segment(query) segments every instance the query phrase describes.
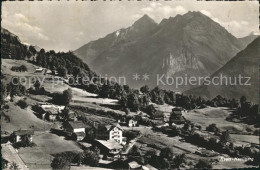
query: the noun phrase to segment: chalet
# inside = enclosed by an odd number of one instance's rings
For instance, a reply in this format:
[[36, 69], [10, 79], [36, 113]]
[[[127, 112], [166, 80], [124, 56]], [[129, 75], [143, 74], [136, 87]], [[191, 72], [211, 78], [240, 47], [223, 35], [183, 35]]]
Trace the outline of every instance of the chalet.
[[138, 122], [135, 118], [131, 117], [122, 117], [119, 121], [118, 119], [118, 123], [123, 126], [134, 127], [138, 126]]
[[137, 170], [141, 169], [142, 165], [139, 164], [135, 161], [130, 162], [128, 163], [129, 169], [139, 169]]
[[121, 144], [123, 139], [123, 131], [119, 125], [99, 125], [99, 126], [95, 128], [95, 138], [99, 140], [114, 140], [119, 143]]
[[129, 170], [155, 170], [157, 169], [148, 164], [144, 166], [143, 163], [142, 164], [138, 158], [129, 158], [125, 161], [127, 164], [127, 166]]
[[39, 104], [41, 108], [42, 106], [42, 109], [53, 108], [59, 109], [57, 110], [60, 112], [65, 109], [65, 106], [62, 106], [50, 104]]
[[169, 122], [171, 113], [167, 112], [164, 112], [163, 115], [164, 116], [163, 119], [164, 122]]
[[85, 150], [86, 150], [91, 148], [92, 146], [92, 144], [84, 142], [78, 142], [78, 143], [84, 151]]
[[134, 127], [138, 126], [138, 121], [133, 118], [132, 118], [128, 120], [127, 123], [128, 127]]
[[119, 143], [114, 140], [95, 140], [95, 146], [97, 146], [100, 150], [100, 152], [103, 156], [104, 154], [103, 159], [105, 159], [105, 157], [109, 159], [109, 158], [111, 159], [115, 159], [120, 158], [121, 153], [123, 148], [123, 146], [119, 144]]
[[170, 118], [171, 123], [180, 124], [181, 124], [185, 123], [185, 119], [182, 115], [182, 112], [180, 108], [173, 108], [171, 113]]
[[61, 112], [65, 107], [66, 106], [61, 106], [45, 103], [40, 103], [39, 101], [38, 105], [41, 109], [40, 113], [37, 113], [39, 118], [43, 119], [44, 120], [53, 121], [57, 120], [58, 117]]
[[79, 117], [76, 112], [70, 110], [69, 113], [69, 121], [79, 121]]
[[72, 134], [73, 139], [77, 140], [78, 141], [83, 141], [85, 138], [85, 133], [83, 132], [76, 132]]
[[86, 136], [85, 131], [85, 129], [87, 125], [86, 126], [83, 122], [79, 121], [69, 121], [71, 122], [67, 122], [64, 126], [65, 131], [69, 133], [70, 133], [73, 138], [74, 139], [78, 141], [82, 141]]
[[52, 74], [52, 71], [48, 69], [46, 70], [46, 74]]
[[35, 71], [35, 73], [42, 73], [44, 69], [42, 68], [36, 68]]
[[69, 122], [65, 124], [64, 128], [67, 132], [71, 133], [82, 132], [86, 133], [85, 132], [86, 125], [82, 122], [80, 121], [69, 121]]
[[51, 108], [53, 107], [49, 108], [46, 108], [44, 109], [45, 113], [43, 117], [45, 117], [43, 118], [49, 121], [53, 121], [57, 120], [59, 113], [59, 109], [55, 108]]
[[6, 102], [11, 100], [11, 97], [9, 93], [4, 99], [5, 102], [6, 100]]
[[34, 131], [32, 130], [17, 130], [19, 131], [14, 131], [12, 135], [13, 137], [13, 142], [16, 143], [22, 141], [24, 136], [28, 136], [31, 143], [33, 140], [32, 135], [33, 137]]

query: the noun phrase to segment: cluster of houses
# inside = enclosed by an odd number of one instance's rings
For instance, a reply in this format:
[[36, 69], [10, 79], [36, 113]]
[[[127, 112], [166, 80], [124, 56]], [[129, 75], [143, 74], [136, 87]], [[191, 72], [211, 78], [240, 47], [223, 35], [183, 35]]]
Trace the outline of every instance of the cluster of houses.
[[[125, 117], [119, 120], [114, 124], [102, 124], [84, 119], [74, 111], [69, 111], [68, 118], [67, 120], [63, 122], [61, 129], [55, 129], [70, 139], [77, 141], [79, 145], [83, 146], [87, 148], [91, 146], [97, 146], [100, 150], [100, 154], [104, 158], [101, 160], [106, 160], [115, 161], [125, 156], [124, 147], [127, 143], [127, 139], [123, 135], [123, 131], [122, 126], [134, 127], [139, 126], [137, 120], [132, 117]], [[41, 109], [39, 110], [41, 119], [49, 121], [55, 121], [62, 120], [62, 113], [66, 106], [60, 106], [42, 102], [38, 102], [37, 107]], [[166, 122], [178, 124], [185, 121], [182, 115], [182, 110], [177, 108], [173, 108], [171, 113], [165, 114], [163, 120]], [[33, 143], [33, 139], [34, 131], [30, 130], [19, 130], [12, 133], [12, 140], [14, 143], [21, 142], [25, 135]], [[134, 161], [128, 163], [131, 169], [146, 169]]]
[[81, 121], [68, 121], [63, 125], [64, 127], [64, 131], [70, 135], [72, 140], [82, 141], [86, 141], [96, 146], [100, 149], [102, 155], [103, 154], [107, 156], [105, 157], [113, 158], [117, 158], [122, 152], [123, 147], [126, 143], [126, 139], [123, 135], [123, 130], [119, 124], [107, 125], [99, 124], [95, 126], [88, 125], [84, 123]]
[[59, 118], [60, 113], [61, 115], [62, 110], [64, 110], [65, 106], [61, 106], [52, 104], [45, 103], [43, 102], [39, 102], [36, 107], [38, 107], [38, 112], [36, 113], [37, 117], [38, 117], [43, 120], [52, 121], [52, 122], [58, 120]]
[[[123, 130], [121, 126], [135, 127], [138, 126], [138, 121], [132, 118], [123, 118], [114, 124], [100, 124], [96, 122], [89, 122], [81, 117], [82, 116], [71, 110], [69, 112], [67, 121], [64, 121], [61, 133], [66, 135], [70, 139], [83, 143], [82, 141], [88, 142], [92, 145], [96, 145], [100, 150], [102, 154], [106, 157], [111, 159], [111, 158], [115, 159], [119, 157], [127, 140], [126, 137], [123, 137]], [[56, 121], [62, 119], [62, 112], [65, 108], [64, 106], [60, 106], [46, 103], [40, 101], [37, 105], [40, 111], [38, 115], [41, 119], [49, 121]]]

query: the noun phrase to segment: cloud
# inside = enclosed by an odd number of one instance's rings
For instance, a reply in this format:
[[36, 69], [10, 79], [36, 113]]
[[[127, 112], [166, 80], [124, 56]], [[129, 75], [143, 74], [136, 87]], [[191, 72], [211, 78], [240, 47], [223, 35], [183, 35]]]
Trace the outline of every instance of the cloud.
[[148, 15], [154, 19], [158, 21], [162, 20], [163, 18], [167, 18], [171, 16], [172, 17], [176, 16], [178, 14], [184, 14], [188, 12], [189, 11], [182, 6], [181, 5], [177, 6], [163, 5], [161, 3], [157, 2], [153, 2], [149, 4], [149, 6], [142, 8], [141, 7], [141, 12], [140, 14], [136, 14], [131, 18], [135, 18], [135, 16], [143, 16], [141, 15], [146, 14]]
[[7, 29], [16, 34], [20, 37], [23, 42], [30, 43], [35, 43], [41, 41], [48, 41], [51, 39], [46, 35], [44, 34], [43, 30], [39, 27], [32, 24], [28, 18], [24, 15], [20, 13], [11, 13], [5, 8], [3, 8], [2, 14], [2, 26]]
[[248, 33], [248, 27], [249, 23], [248, 22], [243, 20], [239, 21], [235, 20], [225, 21], [223, 21], [216, 17], [212, 15], [212, 13], [206, 10], [200, 10], [200, 12], [209, 17], [214, 21], [218, 23], [226, 29], [235, 36], [237, 36], [237, 37], [242, 34], [243, 35], [247, 35]]

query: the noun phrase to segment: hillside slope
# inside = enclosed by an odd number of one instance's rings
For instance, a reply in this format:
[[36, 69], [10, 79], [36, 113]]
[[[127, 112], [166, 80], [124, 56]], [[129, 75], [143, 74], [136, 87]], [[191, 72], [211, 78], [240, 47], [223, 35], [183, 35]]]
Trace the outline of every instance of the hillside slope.
[[[235, 82], [234, 77], [238, 77], [240, 75], [244, 77], [251, 77], [249, 84], [251, 85], [221, 85], [223, 86], [217, 85], [202, 85], [201, 87], [187, 91], [186, 94], [191, 94], [203, 96], [209, 98], [213, 98], [219, 94], [224, 97], [230, 98], [234, 98], [238, 99], [242, 96], [246, 96], [248, 100], [253, 102], [258, 103], [259, 99], [259, 68], [260, 46], [260, 37], [259, 37], [248, 45], [247, 48], [240, 52], [226, 64], [220, 69], [211, 76], [211, 81], [215, 77], [225, 76], [232, 77], [232, 82]], [[246, 79], [242, 79], [242, 83], [245, 83]], [[221, 83], [219, 81], [215, 83]], [[238, 78], [237, 81], [238, 84]]]

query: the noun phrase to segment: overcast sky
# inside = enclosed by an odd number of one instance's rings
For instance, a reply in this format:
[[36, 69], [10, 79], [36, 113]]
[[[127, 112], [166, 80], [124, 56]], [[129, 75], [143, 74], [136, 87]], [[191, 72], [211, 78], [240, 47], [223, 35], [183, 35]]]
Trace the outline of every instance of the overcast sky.
[[53, 49], [57, 51], [63, 51], [74, 50], [91, 41], [102, 37], [121, 28], [125, 28], [132, 25], [134, 21], [147, 14], [158, 23], [164, 18], [174, 17], [178, 14], [183, 14], [189, 11], [200, 11], [222, 25], [231, 33], [237, 37], [242, 37], [254, 32], [259, 32], [258, 28], [259, 24], [259, 9], [257, 1], [249, 2], [200, 2], [194, 1], [166, 2], [162, 1], [156, 2], [128, 2], [130, 1], [118, 2], [103, 1], [93, 2], [89, 1], [85, 2], [41, 2], [37, 1], [31, 2], [21, 2], [17, 1], [11, 2], [2, 2], [2, 26], [20, 37], [21, 41], [28, 44], [37, 45], [48, 50]]

